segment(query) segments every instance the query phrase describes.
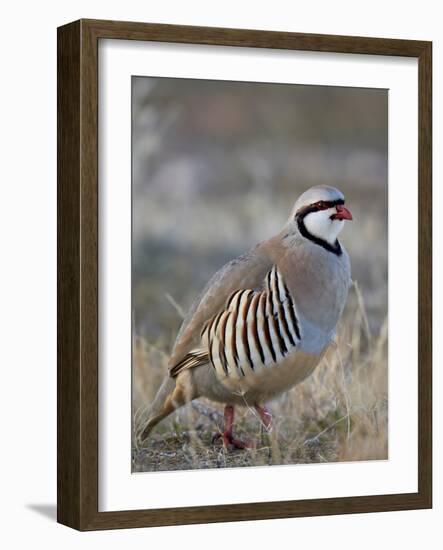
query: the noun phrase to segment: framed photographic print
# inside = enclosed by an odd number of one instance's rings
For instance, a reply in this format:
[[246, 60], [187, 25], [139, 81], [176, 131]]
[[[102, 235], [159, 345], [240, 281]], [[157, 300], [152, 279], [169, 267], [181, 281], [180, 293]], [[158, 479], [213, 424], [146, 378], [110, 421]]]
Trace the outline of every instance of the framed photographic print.
[[88, 20], [81, 20], [58, 28], [58, 522], [82, 530], [88, 530], [428, 508], [432, 506], [431, 325], [431, 51], [431, 42]]

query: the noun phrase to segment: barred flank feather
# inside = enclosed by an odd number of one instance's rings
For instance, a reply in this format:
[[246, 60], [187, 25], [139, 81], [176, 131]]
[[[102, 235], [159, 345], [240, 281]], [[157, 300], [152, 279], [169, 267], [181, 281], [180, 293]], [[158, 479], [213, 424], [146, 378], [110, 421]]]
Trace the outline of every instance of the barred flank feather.
[[239, 378], [245, 376], [245, 372], [252, 372], [259, 368], [268, 367], [277, 364], [296, 348], [301, 339], [300, 329], [294, 301], [278, 269], [275, 265], [266, 276], [264, 291], [240, 290], [231, 294], [223, 310], [213, 317], [205, 324], [201, 333], [202, 348], [192, 350], [176, 365], [171, 368], [170, 375], [175, 377], [183, 370], [206, 364], [212, 365], [220, 379], [233, 376]]

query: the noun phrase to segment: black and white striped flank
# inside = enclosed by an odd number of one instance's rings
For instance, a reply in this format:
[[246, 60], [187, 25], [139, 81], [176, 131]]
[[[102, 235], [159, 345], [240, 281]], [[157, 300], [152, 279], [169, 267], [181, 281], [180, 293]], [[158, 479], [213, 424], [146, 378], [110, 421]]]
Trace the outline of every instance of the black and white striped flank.
[[277, 364], [296, 348], [301, 339], [300, 328], [294, 301], [278, 269], [275, 265], [267, 274], [264, 291], [240, 290], [233, 293], [226, 304], [226, 308], [213, 318], [205, 325], [201, 334], [203, 343], [208, 351], [209, 360], [220, 377], [241, 377], [253, 371]]

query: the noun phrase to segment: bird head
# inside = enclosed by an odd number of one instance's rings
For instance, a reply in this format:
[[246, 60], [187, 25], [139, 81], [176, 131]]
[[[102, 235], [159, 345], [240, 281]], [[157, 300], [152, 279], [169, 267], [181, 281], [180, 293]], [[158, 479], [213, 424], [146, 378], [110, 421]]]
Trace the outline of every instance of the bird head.
[[345, 198], [341, 191], [333, 187], [329, 186], [320, 185], [311, 188], [302, 194], [296, 202], [288, 222], [290, 226], [296, 225], [299, 232], [306, 238], [320, 244], [326, 248], [332, 248], [339, 249], [337, 238], [343, 228], [345, 221], [352, 220], [352, 213], [344, 206]]

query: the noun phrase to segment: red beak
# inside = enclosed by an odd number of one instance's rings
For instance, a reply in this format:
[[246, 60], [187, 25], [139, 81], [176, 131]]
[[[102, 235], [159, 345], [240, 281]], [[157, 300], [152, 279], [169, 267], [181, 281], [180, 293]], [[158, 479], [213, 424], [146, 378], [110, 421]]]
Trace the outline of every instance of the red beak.
[[351, 213], [345, 206], [341, 205], [336, 205], [336, 214], [335, 214], [331, 217], [332, 219], [345, 220], [352, 220], [353, 218]]

